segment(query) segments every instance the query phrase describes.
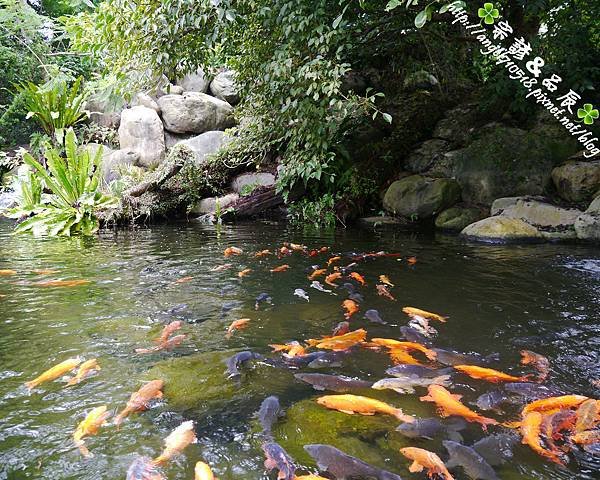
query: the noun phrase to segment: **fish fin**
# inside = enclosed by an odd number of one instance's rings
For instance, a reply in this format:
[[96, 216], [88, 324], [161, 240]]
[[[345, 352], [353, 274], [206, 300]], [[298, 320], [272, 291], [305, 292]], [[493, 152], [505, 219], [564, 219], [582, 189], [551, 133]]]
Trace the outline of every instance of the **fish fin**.
[[434, 402], [434, 400], [432, 396], [428, 395], [420, 397], [419, 398], [420, 401]]
[[157, 391], [157, 392], [154, 396], [154, 398], [158, 399], [162, 399], [163, 397], [164, 396], [162, 391]]
[[324, 391], [326, 390], [325, 387], [318, 385], [313, 385], [313, 389], [319, 391]]
[[446, 468], [451, 469], [455, 468], [461, 465], [457, 458], [452, 454], [451, 453], [449, 458], [445, 463]]
[[439, 385], [446, 386], [450, 385], [451, 381], [450, 382], [451, 376], [449, 375], [441, 375], [432, 379], [432, 384], [437, 384]]
[[83, 441], [75, 441], [76, 445], [84, 458], [92, 458], [93, 454], [88, 450]]
[[340, 412], [345, 413], [351, 415], [355, 414], [355, 412], [348, 410], [339, 410]]
[[411, 473], [415, 473], [420, 472], [423, 470], [424, 466], [420, 464], [417, 460], [414, 460], [412, 464], [409, 466], [409, 470]]
[[29, 382], [25, 382], [25, 386], [30, 390], [31, 390], [37, 386], [39, 384], [35, 381], [27, 381]]

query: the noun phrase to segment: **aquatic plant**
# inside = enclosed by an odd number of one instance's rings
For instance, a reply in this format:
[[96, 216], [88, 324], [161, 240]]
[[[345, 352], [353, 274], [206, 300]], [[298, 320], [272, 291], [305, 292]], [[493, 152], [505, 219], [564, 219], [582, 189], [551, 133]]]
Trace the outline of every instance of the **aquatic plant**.
[[[35, 235], [63, 235], [70, 236], [74, 234], [91, 235], [99, 229], [98, 211], [115, 207], [119, 204], [116, 198], [102, 193], [99, 188], [102, 148], [92, 156], [87, 149], [78, 149], [76, 136], [72, 129], [68, 129], [65, 136], [65, 153], [63, 158], [56, 148], [47, 148], [45, 154], [48, 170], [28, 153], [24, 154], [23, 160], [33, 170], [19, 181], [19, 189], [22, 193], [20, 205], [8, 212], [10, 217], [15, 218], [30, 217], [16, 225], [15, 233], [31, 232]], [[49, 195], [42, 195], [41, 190], [42, 186], [51, 191]]]

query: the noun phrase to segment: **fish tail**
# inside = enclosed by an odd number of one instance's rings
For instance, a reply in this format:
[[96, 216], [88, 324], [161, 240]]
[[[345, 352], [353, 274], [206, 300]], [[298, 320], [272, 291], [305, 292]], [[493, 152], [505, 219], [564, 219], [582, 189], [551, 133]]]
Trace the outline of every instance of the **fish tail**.
[[25, 381], [25, 386], [30, 390], [31, 390], [36, 387], [39, 383], [35, 380], [30, 381], [26, 382]]
[[86, 458], [91, 458], [94, 456], [93, 455], [85, 445], [84, 442], [79, 440], [75, 442], [75, 443], [83, 457]]
[[394, 412], [394, 416], [399, 420], [406, 423], [410, 423], [414, 422], [414, 418], [411, 416], [403, 413], [402, 409], [396, 409]]
[[137, 348], [139, 349], [135, 349], [135, 353], [142, 354], [144, 354], [151, 353], [157, 349], [154, 348], [150, 349], [142, 348]]

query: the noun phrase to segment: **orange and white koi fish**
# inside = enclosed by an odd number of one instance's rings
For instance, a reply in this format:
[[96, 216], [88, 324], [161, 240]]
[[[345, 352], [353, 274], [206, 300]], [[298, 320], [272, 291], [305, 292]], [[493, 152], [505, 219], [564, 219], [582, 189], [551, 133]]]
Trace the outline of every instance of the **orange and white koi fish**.
[[215, 477], [209, 465], [203, 462], [198, 461], [195, 466], [194, 471], [195, 477], [194, 475], [194, 480], [215, 480]]
[[313, 271], [308, 277], [309, 280], [313, 280], [317, 278], [319, 276], [324, 275], [327, 271], [327, 269], [317, 269]]
[[564, 464], [564, 463], [556, 452], [545, 449], [542, 445], [540, 436], [543, 417], [540, 412], [533, 411], [527, 413], [523, 418], [521, 425], [522, 443], [529, 446], [534, 451], [540, 455], [558, 464]]
[[390, 287], [394, 287], [394, 285], [386, 275], [380, 275], [379, 278], [380, 282]]
[[400, 449], [400, 453], [413, 462], [409, 467], [409, 471], [412, 473], [420, 472], [426, 468], [429, 478], [439, 477], [445, 480], [454, 480], [452, 476], [438, 455], [430, 451], [414, 447], [408, 447]]
[[132, 394], [124, 409], [115, 417], [114, 423], [118, 425], [129, 415], [136, 412], [140, 412], [148, 409], [152, 400], [157, 399], [161, 399], [163, 395], [162, 391], [165, 383], [161, 380], [154, 380], [145, 384], [137, 391]]
[[183, 322], [178, 320], [171, 322], [163, 328], [159, 337], [157, 337], [154, 341], [159, 344], [166, 342], [173, 333], [178, 330], [182, 328]]
[[57, 379], [79, 366], [82, 361], [79, 357], [75, 358], [71, 358], [64, 361], [46, 371], [36, 378], [34, 380], [26, 382], [25, 385], [30, 390], [45, 382], [53, 381]]
[[187, 336], [183, 334], [174, 336], [159, 344], [153, 347], [149, 348], [141, 348], [135, 349], [135, 352], [139, 354], [145, 354], [157, 352], [165, 350], [170, 350], [180, 345]]
[[378, 284], [376, 287], [378, 295], [385, 297], [392, 301], [397, 301], [394, 297], [389, 291], [385, 285]]
[[227, 258], [234, 255], [241, 255], [243, 252], [243, 250], [239, 248], [232, 246], [228, 247], [224, 250], [224, 257]]
[[183, 277], [175, 281], [176, 284], [180, 284], [187, 283], [193, 280], [194, 277], [190, 276], [185, 276], [187, 277]]
[[530, 380], [530, 376], [522, 376], [518, 377], [501, 372], [493, 369], [476, 366], [466, 365], [457, 365], [453, 368], [467, 375], [472, 378], [484, 380], [492, 383], [509, 382], [526, 382]]
[[232, 267], [233, 265], [229, 263], [214, 267], [209, 270], [211, 272], [218, 272], [226, 270]]
[[17, 274], [17, 271], [10, 269], [0, 269], [0, 276], [9, 276]]
[[380, 401], [372, 398], [348, 394], [341, 395], [329, 395], [320, 397], [316, 400], [318, 404], [330, 409], [337, 410], [344, 413], [351, 414], [357, 413], [363, 415], [374, 415], [377, 413], [391, 415], [404, 422], [411, 422], [415, 419], [408, 415], [404, 414], [402, 410]]
[[244, 269], [237, 274], [239, 278], [242, 278], [246, 276], [253, 271], [249, 268], [245, 268], [247, 269]]
[[343, 301], [342, 305], [343, 309], [347, 312], [344, 315], [345, 318], [348, 319], [354, 314], [359, 311], [359, 307], [357, 303], [350, 299], [348, 299]]
[[235, 330], [239, 330], [245, 328], [250, 320], [252, 319], [246, 318], [241, 318], [243, 319], [239, 319], [232, 322], [227, 329], [226, 338], [231, 338]]
[[42, 287], [74, 287], [79, 286], [86, 285], [91, 283], [91, 281], [82, 279], [78, 279], [74, 280], [52, 280], [42, 281], [34, 283], [34, 285]]
[[293, 341], [285, 344], [272, 344], [268, 345], [273, 349], [273, 352], [286, 352], [287, 356], [291, 358], [305, 354], [306, 350], [298, 341]]
[[411, 317], [419, 317], [424, 318], [430, 320], [435, 320], [443, 323], [447, 321], [447, 317], [446, 317], [414, 307], [410, 307], [406, 306], [408, 307], [403, 307], [402, 312]]
[[281, 265], [270, 270], [271, 273], [285, 272], [286, 271], [290, 268], [290, 266], [286, 264], [282, 265]]
[[362, 329], [357, 329], [359, 330], [352, 331], [342, 335], [337, 336], [325, 337], [321, 339], [309, 339], [306, 343], [317, 348], [338, 351], [345, 350], [353, 346], [364, 342], [367, 334], [366, 330]]
[[546, 357], [531, 351], [527, 350], [521, 350], [520, 353], [522, 358], [520, 363], [523, 365], [533, 365], [538, 372], [538, 381], [542, 382], [546, 379], [549, 373], [550, 367], [549, 361]]
[[86, 361], [81, 364], [78, 369], [77, 373], [70, 379], [68, 381], [66, 385], [71, 386], [78, 384], [90, 376], [94, 373], [99, 371], [102, 369], [95, 358]]
[[301, 252], [305, 252], [307, 249], [308, 248], [304, 245], [292, 243], [286, 246], [288, 246], [294, 251]]
[[270, 250], [266, 249], [255, 253], [254, 257], [255, 256], [257, 258], [261, 258], [272, 254], [272, 252]]
[[169, 434], [164, 441], [165, 447], [163, 451], [153, 462], [156, 465], [164, 465], [173, 457], [183, 452], [184, 449], [191, 444], [198, 442], [194, 430], [194, 422], [190, 420], [182, 423]]
[[339, 286], [333, 281], [340, 279], [343, 275], [339, 272], [334, 272], [334, 273], [327, 275], [324, 282], [331, 286], [335, 287]]
[[525, 417], [528, 413], [536, 411], [539, 412], [551, 412], [563, 409], [568, 409], [577, 407], [589, 398], [581, 395], [562, 395], [564, 396], [551, 397], [534, 401], [534, 402], [527, 404], [522, 411], [522, 416]]
[[496, 420], [482, 416], [471, 410], [460, 402], [462, 395], [453, 394], [441, 385], [430, 385], [428, 388], [428, 396], [419, 397], [421, 401], [434, 402], [438, 408], [438, 412], [442, 417], [446, 417], [454, 415], [459, 416], [470, 422], [480, 423], [485, 430], [488, 425], [495, 425], [499, 424]]
[[351, 272], [349, 276], [353, 279], [360, 283], [362, 286], [366, 286], [367, 285], [365, 280], [363, 276], [356, 272]]
[[334, 256], [336, 257], [332, 257], [327, 261], [327, 265], [330, 266], [334, 263], [338, 262], [340, 261], [342, 257], [340, 256]]
[[89, 451], [82, 440], [85, 436], [96, 435], [101, 427], [111, 415], [107, 410], [106, 404], [102, 406], [98, 407], [91, 410], [87, 415], [84, 420], [80, 422], [73, 434], [73, 439], [75, 444], [79, 449], [81, 453], [84, 457], [88, 458], [93, 456]]

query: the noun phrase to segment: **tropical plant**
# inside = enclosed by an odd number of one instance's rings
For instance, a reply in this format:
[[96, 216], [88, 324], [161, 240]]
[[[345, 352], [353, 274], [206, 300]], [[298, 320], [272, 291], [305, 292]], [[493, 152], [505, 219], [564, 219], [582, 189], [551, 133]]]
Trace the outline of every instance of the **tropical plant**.
[[[87, 149], [78, 149], [76, 136], [72, 129], [68, 129], [65, 135], [65, 152], [63, 157], [56, 148], [48, 148], [45, 153], [48, 170], [28, 153], [24, 155], [23, 160], [32, 170], [31, 174], [21, 181], [20, 190], [27, 193], [20, 205], [8, 213], [14, 218], [20, 218], [28, 212], [31, 216], [17, 225], [15, 229], [16, 233], [30, 232], [36, 235], [63, 235], [70, 236], [75, 234], [90, 235], [96, 232], [99, 227], [98, 212], [118, 206], [117, 199], [102, 193], [99, 188], [102, 149], [98, 149], [93, 157]], [[38, 183], [51, 191], [50, 195], [33, 195], [39, 190]]]

